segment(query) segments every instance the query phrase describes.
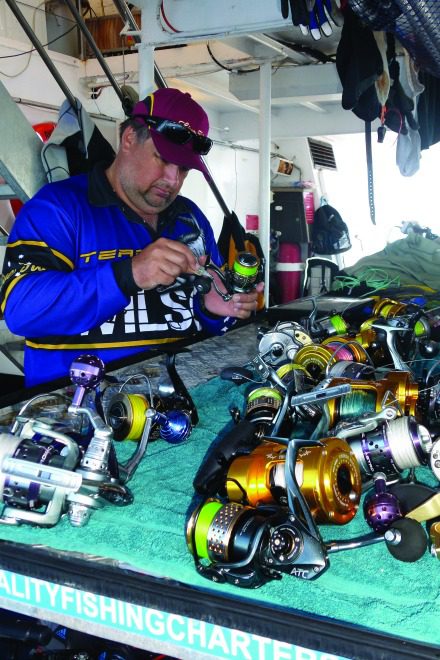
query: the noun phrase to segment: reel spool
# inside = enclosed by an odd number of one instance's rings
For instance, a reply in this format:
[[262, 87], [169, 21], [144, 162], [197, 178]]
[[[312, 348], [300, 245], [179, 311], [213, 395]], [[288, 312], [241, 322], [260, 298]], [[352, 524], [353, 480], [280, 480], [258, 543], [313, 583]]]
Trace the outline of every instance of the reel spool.
[[208, 500], [193, 511], [186, 528], [187, 545], [195, 560], [197, 569], [200, 574], [216, 582], [227, 582], [236, 586], [252, 588], [258, 587], [272, 579], [280, 579], [284, 573], [308, 580], [317, 578], [328, 566], [324, 545], [316, 538], [287, 511], [269, 507], [254, 508], [231, 502], [225, 504], [217, 500]]
[[338, 314], [335, 314], [331, 316], [326, 318], [320, 319], [317, 323], [322, 331], [326, 336], [341, 335], [345, 335], [348, 331], [348, 325], [342, 316]]
[[119, 441], [126, 440], [139, 441], [142, 435], [145, 423], [145, 414], [150, 405], [146, 397], [141, 394], [134, 394], [118, 393], [112, 397], [109, 402], [107, 414], [107, 420], [113, 431], [113, 436], [114, 440]]
[[[180, 443], [188, 438], [192, 430], [190, 415], [180, 410], [173, 410], [163, 413], [150, 405], [146, 397], [140, 394], [131, 394], [119, 393], [110, 399], [107, 415], [108, 423], [113, 432], [113, 438], [118, 441], [125, 440], [141, 441], [143, 437], [147, 416], [150, 415], [151, 425], [148, 439], [153, 440], [161, 438], [172, 444]], [[161, 406], [160, 399], [157, 407]]]
[[331, 359], [333, 354], [331, 350], [321, 345], [312, 344], [314, 345], [306, 345], [299, 349], [295, 357], [295, 362], [306, 369], [313, 379], [316, 382], [320, 381], [323, 377]]
[[414, 417], [404, 416], [392, 420], [380, 426], [372, 432], [349, 437], [348, 442], [358, 461], [363, 481], [368, 481], [377, 472], [382, 472], [388, 477], [394, 478], [407, 469], [427, 464], [432, 446], [432, 441], [429, 431], [423, 426], [417, 423]]
[[260, 260], [253, 254], [249, 252], [239, 252], [236, 256], [231, 273], [231, 287], [233, 292], [241, 292], [245, 293], [251, 291], [255, 286], [257, 284], [260, 273]]
[[335, 361], [348, 360], [360, 363], [365, 363], [369, 362], [369, 357], [363, 346], [355, 340], [337, 336], [324, 339], [321, 343], [321, 345], [326, 347], [333, 351]]
[[[352, 451], [346, 441], [336, 438], [326, 438], [318, 445], [311, 445], [299, 449], [295, 466], [295, 479], [316, 522], [323, 523], [345, 524], [353, 518], [358, 508], [361, 492], [361, 477], [358, 464]], [[226, 489], [229, 500], [248, 504], [255, 507], [277, 503], [287, 505], [285, 467], [286, 446], [278, 443], [265, 441], [250, 454], [236, 457], [230, 465], [226, 478]]]
[[408, 306], [406, 303], [401, 303], [389, 298], [379, 299], [379, 300], [374, 303], [372, 310], [372, 316], [380, 316], [383, 318], [391, 318], [405, 314], [407, 312]]
[[283, 402], [283, 396], [277, 389], [269, 387], [261, 387], [253, 390], [248, 394], [245, 413], [245, 418], [254, 424], [262, 427], [262, 431], [272, 424]]
[[404, 415], [418, 416], [417, 406], [419, 389], [417, 384], [412, 381], [408, 372], [398, 371], [390, 371], [385, 378], [377, 381], [352, 381], [342, 378], [334, 378], [330, 381], [329, 386], [350, 382], [353, 391], [343, 397], [329, 400], [326, 404], [329, 417], [329, 428], [333, 428], [339, 421], [357, 418], [367, 412], [379, 412], [386, 405], [391, 405], [400, 409]]
[[306, 369], [304, 367], [293, 362], [289, 362], [281, 365], [277, 368], [276, 372], [281, 381], [286, 385], [286, 390], [292, 383], [292, 387], [291, 391], [297, 393], [302, 392], [310, 388], [312, 384], [310, 376]]

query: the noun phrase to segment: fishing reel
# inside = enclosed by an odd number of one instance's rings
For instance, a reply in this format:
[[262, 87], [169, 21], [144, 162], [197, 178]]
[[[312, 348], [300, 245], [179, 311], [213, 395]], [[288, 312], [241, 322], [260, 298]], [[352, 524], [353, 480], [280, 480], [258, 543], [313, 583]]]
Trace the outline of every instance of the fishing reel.
[[403, 471], [423, 465], [427, 465], [432, 447], [432, 440], [428, 429], [417, 422], [413, 416], [397, 416], [398, 412], [396, 408], [390, 406], [385, 408], [377, 413], [367, 413], [360, 416], [356, 421], [338, 424], [332, 431], [340, 437], [346, 439], [354, 453], [358, 462], [363, 483], [369, 482], [376, 472], [384, 473], [388, 481], [399, 479]]
[[[163, 439], [174, 444], [182, 442], [188, 438], [193, 428], [198, 422], [198, 414], [193, 400], [176, 370], [175, 363], [175, 354], [166, 354], [166, 368], [169, 379], [169, 384], [159, 384], [159, 394], [153, 393], [150, 382], [147, 376], [143, 374], [134, 374], [128, 377], [119, 387], [117, 392], [110, 396], [105, 408], [104, 416], [113, 432], [114, 441], [140, 441], [144, 433], [147, 417], [150, 422], [149, 440]], [[145, 385], [141, 387], [142, 391], [137, 393], [129, 392], [128, 387], [133, 380], [144, 381]]]
[[201, 575], [216, 582], [225, 582], [241, 587], [256, 588], [273, 579], [281, 579], [283, 574], [293, 575], [301, 579], [309, 580], [317, 578], [328, 566], [326, 551], [319, 533], [297, 484], [291, 468], [295, 463], [297, 446], [301, 441], [292, 441], [287, 445], [286, 458], [286, 483], [288, 491], [288, 507], [270, 506], [251, 507], [235, 502], [223, 502], [218, 499], [207, 499], [193, 511], [186, 526], [186, 536], [189, 549], [194, 558], [196, 569]]
[[[361, 476], [356, 458], [346, 441], [335, 437], [321, 439], [318, 444], [299, 448], [294, 469], [296, 482], [316, 523], [346, 524], [353, 518], [358, 508], [361, 494]], [[255, 507], [274, 504], [287, 505], [287, 492], [285, 474], [286, 445], [266, 440], [249, 454], [235, 457], [227, 471], [225, 482], [225, 488], [228, 500]]]
[[91, 405], [83, 406], [86, 396], [98, 387], [103, 379], [105, 370], [102, 361], [94, 355], [78, 357], [72, 364], [70, 371], [71, 378], [76, 387], [72, 401], [68, 408], [71, 419], [86, 418], [90, 432], [81, 442], [77, 442], [78, 434], [66, 425], [60, 424], [59, 420], [42, 417], [34, 418], [25, 416], [26, 408], [39, 397], [26, 403], [16, 418], [10, 434], [2, 434], [0, 498], [4, 505], [0, 522], [12, 524], [26, 523], [48, 526], [56, 524], [63, 513], [67, 511], [70, 523], [74, 526], [85, 525], [93, 511], [103, 506], [106, 500], [120, 505], [132, 503], [132, 493], [120, 483], [117, 477], [118, 465], [112, 452], [111, 431]]
[[279, 366], [284, 363], [294, 361], [297, 351], [303, 347], [312, 343], [312, 339], [298, 323], [286, 321], [280, 321], [270, 330], [259, 329], [258, 337], [259, 341], [258, 348], [259, 356], [268, 364], [272, 366]]
[[[213, 288], [221, 296], [224, 301], [229, 301], [235, 293], [248, 293], [254, 289], [258, 283], [263, 280], [263, 265], [259, 258], [250, 252], [239, 252], [236, 257], [234, 262], [232, 268], [226, 267], [221, 269], [213, 263], [208, 262], [200, 266], [196, 274], [179, 276], [173, 284], [166, 286], [161, 286], [157, 287], [157, 291], [164, 293], [179, 288], [185, 287], [195, 288], [199, 293], [206, 294]], [[226, 290], [224, 291], [217, 285], [216, 275]]]
[[281, 579], [284, 574], [307, 580], [316, 579], [329, 567], [329, 553], [384, 542], [395, 558], [404, 561], [417, 561], [427, 548], [413, 547], [413, 521], [399, 520], [392, 524], [383, 534], [374, 532], [348, 541], [323, 541], [303, 495], [296, 481], [295, 468], [299, 447], [307, 448], [316, 444], [311, 441], [290, 440], [287, 445], [284, 465], [287, 500], [287, 506], [274, 505], [253, 507], [239, 502], [225, 502], [216, 498], [207, 499], [196, 507], [192, 512], [186, 526], [187, 545], [194, 559], [196, 569], [200, 575], [215, 582], [226, 583], [241, 587], [256, 588], [271, 580]]
[[340, 422], [356, 419], [365, 413], [379, 413], [385, 407], [392, 406], [400, 410], [402, 415], [420, 417], [418, 406], [419, 398], [419, 387], [408, 372], [402, 371], [389, 371], [384, 378], [375, 381], [365, 380], [351, 380], [344, 378], [332, 378], [328, 383], [328, 388], [346, 383], [350, 384], [351, 392], [341, 398], [329, 399], [326, 405], [326, 413], [328, 417], [328, 427], [333, 428]]
[[70, 369], [70, 377], [76, 387], [64, 421], [42, 416], [27, 416], [26, 411], [42, 394], [27, 402], [16, 417], [10, 433], [1, 433], [0, 452], [0, 500], [4, 505], [0, 517], [0, 522], [12, 524], [27, 523], [43, 526], [54, 526], [65, 512], [72, 526], [84, 526], [88, 521], [92, 513], [109, 502], [120, 507], [132, 503], [134, 497], [126, 484], [132, 477], [144, 455], [153, 423], [160, 427], [161, 436], [172, 442], [180, 441], [190, 427], [189, 416], [185, 418], [186, 425], [170, 414], [162, 414], [150, 407], [145, 411], [142, 437], [131, 457], [124, 463], [118, 463], [114, 446], [112, 429], [105, 421], [102, 410], [102, 402], [98, 393], [105, 374], [105, 366], [97, 356], [83, 355], [74, 360]]
[[164, 413], [160, 411], [162, 403], [158, 398], [150, 403], [143, 394], [134, 394], [118, 393], [110, 399], [107, 415], [107, 421], [113, 432], [113, 436], [116, 441], [128, 440], [140, 441], [143, 435], [147, 419], [151, 419], [151, 427], [149, 437], [150, 441], [161, 438], [172, 444], [177, 444], [187, 439], [192, 429], [190, 417], [185, 411], [173, 410]]
[[226, 582], [241, 587], [254, 588], [259, 587], [271, 580], [281, 579], [283, 573], [307, 580], [315, 579], [329, 566], [324, 547], [319, 537], [315, 537], [300, 520], [288, 511], [271, 507], [254, 508], [231, 502], [225, 504], [218, 500], [209, 500], [193, 512], [187, 526], [187, 544], [194, 557], [197, 571], [203, 576], [218, 583]]
[[387, 319], [393, 319], [401, 317], [405, 317], [409, 319], [409, 325], [413, 327], [414, 335], [420, 339], [425, 339], [429, 338], [431, 334], [429, 317], [421, 307], [413, 303], [400, 303], [389, 298], [385, 298], [377, 301], [372, 307], [372, 317], [381, 317]]

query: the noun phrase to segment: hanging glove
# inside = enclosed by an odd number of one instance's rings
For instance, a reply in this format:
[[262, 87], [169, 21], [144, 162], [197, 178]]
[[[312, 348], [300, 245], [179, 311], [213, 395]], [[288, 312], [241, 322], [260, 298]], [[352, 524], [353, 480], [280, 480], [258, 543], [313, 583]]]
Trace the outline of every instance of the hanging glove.
[[314, 40], [318, 40], [323, 36], [329, 37], [333, 31], [330, 22], [332, 7], [331, 0], [315, 0], [307, 5], [313, 8], [309, 12], [309, 20], [307, 25], [305, 24], [300, 25], [301, 30], [304, 35], [310, 34]]
[[309, 13], [306, 0], [281, 0], [281, 12], [284, 19], [289, 18], [289, 8], [290, 6], [291, 19], [294, 26], [304, 25], [308, 25], [309, 21]]

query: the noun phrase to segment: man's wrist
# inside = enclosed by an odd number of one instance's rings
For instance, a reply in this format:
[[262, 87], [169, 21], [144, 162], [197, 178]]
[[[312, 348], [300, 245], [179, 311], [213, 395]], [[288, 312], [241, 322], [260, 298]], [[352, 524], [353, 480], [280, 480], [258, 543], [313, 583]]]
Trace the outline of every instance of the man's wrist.
[[203, 314], [208, 318], [219, 320], [217, 319], [221, 318], [219, 315], [209, 311], [206, 306], [205, 301], [205, 294], [199, 293], [198, 295], [199, 305], [200, 303], [200, 308]]
[[113, 262], [112, 267], [117, 283], [124, 294], [130, 297], [142, 290], [136, 283], [133, 276], [132, 267], [132, 259], [124, 259], [122, 260]]

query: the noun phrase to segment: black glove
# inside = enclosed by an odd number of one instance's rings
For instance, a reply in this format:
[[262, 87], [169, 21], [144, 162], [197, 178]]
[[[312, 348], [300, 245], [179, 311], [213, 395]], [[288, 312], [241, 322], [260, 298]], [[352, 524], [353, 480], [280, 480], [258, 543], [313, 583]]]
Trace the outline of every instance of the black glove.
[[309, 13], [308, 6], [311, 3], [306, 0], [281, 0], [281, 11], [282, 15], [285, 19], [289, 17], [289, 5], [290, 7], [291, 19], [294, 26], [305, 25], [309, 25]]

